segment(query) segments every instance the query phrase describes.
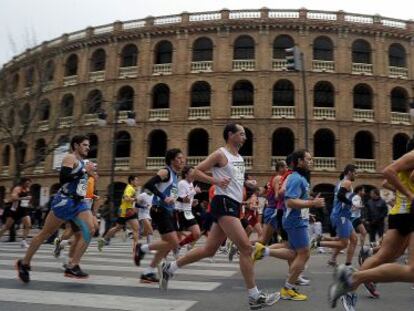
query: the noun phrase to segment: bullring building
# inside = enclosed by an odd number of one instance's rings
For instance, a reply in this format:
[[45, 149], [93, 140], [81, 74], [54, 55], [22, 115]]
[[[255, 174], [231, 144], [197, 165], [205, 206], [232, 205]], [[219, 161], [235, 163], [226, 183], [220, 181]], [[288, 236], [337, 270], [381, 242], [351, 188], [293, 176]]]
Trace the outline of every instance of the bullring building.
[[[22, 131], [24, 120], [31, 121], [17, 151], [12, 145], [7, 133], [0, 131], [0, 192], [2, 196], [10, 190], [16, 165], [15, 152], [19, 152], [19, 161], [23, 164], [37, 158], [36, 165], [24, 169], [24, 175], [33, 178], [33, 192], [46, 194], [56, 190], [58, 180], [56, 166], [59, 155], [56, 151], [45, 152], [50, 146], [65, 145], [71, 135], [82, 133], [90, 135], [92, 149], [89, 157], [98, 163], [100, 175], [98, 192], [104, 194], [113, 177], [117, 191], [122, 189], [130, 172], [137, 173], [143, 182], [163, 165], [163, 157], [167, 148], [177, 147], [182, 149], [191, 165], [195, 165], [223, 143], [222, 134], [223, 125], [230, 121], [238, 122], [245, 126], [248, 139], [241, 151], [249, 171], [263, 185], [272, 173], [275, 161], [286, 156], [296, 148], [305, 146], [305, 115], [308, 119], [308, 146], [315, 159], [311, 185], [316, 191], [329, 192], [337, 180], [340, 171], [347, 163], [355, 163], [359, 169], [358, 184], [380, 187], [382, 168], [404, 153], [405, 145], [412, 133], [409, 104], [413, 95], [414, 60], [414, 22], [382, 17], [341, 12], [264, 9], [254, 10], [226, 10], [155, 17], [91, 27], [45, 42], [16, 56], [1, 68], [1, 115], [15, 133]], [[304, 86], [301, 73], [287, 70], [286, 49], [295, 46], [303, 52], [306, 78]], [[99, 121], [106, 114], [106, 122]]]

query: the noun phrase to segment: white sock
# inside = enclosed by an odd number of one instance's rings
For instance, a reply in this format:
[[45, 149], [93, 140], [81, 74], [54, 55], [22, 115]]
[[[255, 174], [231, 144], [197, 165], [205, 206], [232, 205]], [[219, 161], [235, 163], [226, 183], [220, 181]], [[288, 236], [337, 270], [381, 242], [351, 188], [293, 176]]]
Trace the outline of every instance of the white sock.
[[253, 287], [255, 288], [248, 289], [248, 296], [254, 299], [257, 299], [259, 297], [260, 293], [258, 290], [257, 286]]
[[156, 271], [156, 268], [150, 267], [150, 266], [145, 269], [143, 274], [146, 275], [153, 273], [157, 272]]
[[264, 252], [263, 257], [268, 257], [270, 254], [270, 249], [267, 247], [266, 247]]
[[173, 262], [172, 261], [168, 270], [169, 272], [174, 273], [178, 270], [179, 266], [178, 268], [177, 263], [178, 262], [174, 261]]
[[294, 287], [295, 286], [291, 284], [287, 281], [286, 280], [284, 287], [288, 289], [293, 289]]
[[141, 251], [145, 253], [149, 252], [149, 245], [147, 244], [143, 244], [143, 246], [142, 244], [140, 248], [141, 250]]
[[67, 240], [62, 240], [60, 243], [61, 246], [64, 247], [67, 245], [68, 245], [69, 241]]
[[152, 234], [148, 234], [147, 237], [147, 244], [150, 244], [152, 242], [153, 236]]

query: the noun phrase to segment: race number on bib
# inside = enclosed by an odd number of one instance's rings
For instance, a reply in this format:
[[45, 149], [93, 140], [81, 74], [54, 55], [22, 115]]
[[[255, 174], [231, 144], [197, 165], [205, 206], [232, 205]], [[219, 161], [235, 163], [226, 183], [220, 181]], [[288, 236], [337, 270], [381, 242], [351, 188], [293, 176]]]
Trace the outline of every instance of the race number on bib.
[[86, 196], [87, 186], [87, 179], [85, 178], [81, 178], [83, 179], [80, 179], [76, 189], [76, 193], [77, 195], [82, 197]]
[[20, 207], [25, 207], [25, 208], [29, 206], [29, 204], [30, 200], [26, 199], [22, 199], [20, 202]]
[[301, 218], [304, 219], [309, 219], [309, 209], [307, 208], [303, 208], [305, 209], [301, 209]]

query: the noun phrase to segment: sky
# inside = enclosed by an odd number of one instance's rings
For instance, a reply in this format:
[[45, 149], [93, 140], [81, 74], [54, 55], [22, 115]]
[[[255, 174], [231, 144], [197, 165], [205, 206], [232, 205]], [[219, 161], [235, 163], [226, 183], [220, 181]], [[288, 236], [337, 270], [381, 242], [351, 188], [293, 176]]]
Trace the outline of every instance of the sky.
[[190, 12], [215, 11], [225, 8], [232, 10], [243, 9], [258, 9], [264, 7], [275, 9], [298, 9], [303, 7], [312, 10], [336, 11], [341, 10], [352, 13], [368, 14], [370, 15], [379, 14], [386, 17], [408, 20], [413, 18], [414, 5], [408, 0], [348, 0], [344, 1], [334, 0], [327, 1], [317, 0], [291, 0], [281, 2], [277, 1], [251, 0], [208, 0], [199, 2], [194, 0], [83, 0], [0, 0], [0, 67], [14, 56], [28, 48], [57, 37], [63, 34], [83, 29], [89, 26], [96, 26], [111, 23], [117, 20], [125, 21], [144, 18], [150, 15], [157, 16], [178, 14], [185, 11]]

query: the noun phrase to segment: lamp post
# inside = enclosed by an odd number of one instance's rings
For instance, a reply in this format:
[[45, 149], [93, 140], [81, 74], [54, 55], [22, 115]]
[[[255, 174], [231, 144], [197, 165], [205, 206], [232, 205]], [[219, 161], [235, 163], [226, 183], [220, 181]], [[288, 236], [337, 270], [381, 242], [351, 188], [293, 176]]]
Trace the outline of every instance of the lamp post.
[[[119, 123], [120, 109], [122, 105], [125, 101], [118, 101], [112, 104], [115, 112], [114, 116], [114, 120], [112, 138], [112, 146], [110, 178], [110, 189], [108, 198], [110, 202], [114, 205], [114, 201], [115, 191], [114, 183], [116, 160], [117, 138], [118, 125]], [[98, 123], [101, 127], [107, 125], [107, 114], [103, 108], [98, 114]], [[127, 118], [125, 121], [126, 125], [133, 126], [136, 124], [135, 117], [135, 111], [127, 111]]]

